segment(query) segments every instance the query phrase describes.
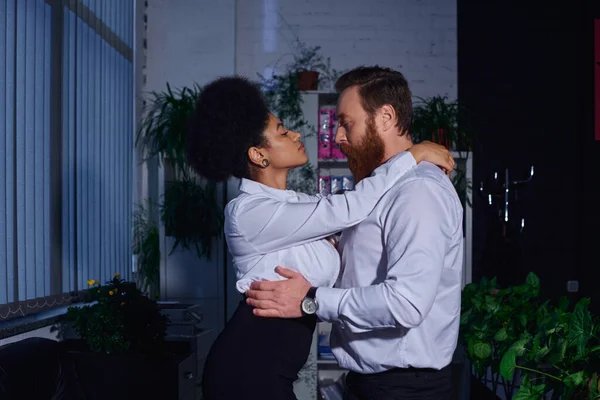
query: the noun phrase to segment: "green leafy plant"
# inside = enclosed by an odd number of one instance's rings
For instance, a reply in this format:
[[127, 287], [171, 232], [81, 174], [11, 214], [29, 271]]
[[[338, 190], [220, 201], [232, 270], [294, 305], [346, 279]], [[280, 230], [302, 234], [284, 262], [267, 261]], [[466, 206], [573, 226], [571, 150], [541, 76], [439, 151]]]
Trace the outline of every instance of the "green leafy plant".
[[211, 258], [212, 243], [214, 239], [221, 236], [223, 228], [223, 210], [216, 200], [216, 184], [209, 182], [203, 186], [191, 178], [183, 178], [183, 180], [167, 182], [165, 187], [164, 200], [161, 206], [161, 218], [164, 224], [167, 236], [172, 236], [175, 240], [170, 253], [171, 255], [178, 246], [189, 250], [193, 246], [196, 250], [198, 257], [203, 257]]
[[457, 101], [450, 101], [447, 96], [438, 96], [427, 98], [418, 98], [413, 108], [413, 118], [411, 134], [413, 141], [418, 142], [425, 140], [429, 140], [441, 144], [458, 151], [468, 151], [471, 147], [472, 136], [469, 130], [465, 125], [469, 119], [463, 114], [468, 114], [466, 108], [461, 106]]
[[146, 158], [157, 157], [160, 162], [167, 160], [175, 167], [183, 171], [189, 171], [186, 167], [185, 138], [186, 127], [189, 116], [193, 110], [197, 99], [201, 91], [201, 86], [195, 85], [190, 88], [186, 87], [173, 91], [167, 82], [167, 90], [163, 92], [152, 91], [145, 101], [146, 106], [144, 112], [145, 116], [142, 120], [137, 134], [136, 143], [144, 149]]
[[160, 267], [160, 259], [161, 255], [160, 248], [160, 240], [158, 223], [153, 218], [153, 205], [151, 201], [147, 200], [147, 207], [142, 204], [137, 205], [133, 218], [133, 253], [136, 257], [137, 270], [142, 291], [157, 294], [158, 290]]
[[289, 69], [295, 72], [304, 71], [311, 71], [320, 72], [330, 69], [330, 58], [325, 58], [320, 52], [322, 47], [318, 46], [310, 46], [296, 38], [292, 44], [293, 52], [293, 61]]
[[260, 82], [264, 92], [270, 111], [283, 121], [288, 129], [299, 131], [307, 130], [308, 125], [302, 111], [302, 101], [301, 92], [298, 88], [297, 82], [298, 80], [297, 76], [294, 72], [288, 71], [281, 75], [276, 74], [268, 79], [260, 75]]
[[[463, 159], [469, 156], [467, 152], [463, 158], [462, 153], [471, 149], [473, 136], [468, 126], [468, 110], [456, 101], [450, 101], [447, 96], [438, 96], [427, 98], [418, 97], [413, 108], [413, 117], [411, 133], [412, 140], [416, 143], [428, 140], [444, 145], [448, 148], [456, 150]], [[468, 194], [472, 192], [472, 181], [466, 178], [466, 171], [462, 165], [457, 165], [452, 180], [454, 186], [464, 206], [472, 207]]]
[[505, 379], [511, 379], [519, 369], [525, 377], [518, 394], [522, 399], [535, 400], [542, 398], [539, 394], [553, 393], [553, 398], [570, 399], [599, 399], [597, 373], [600, 369], [600, 342], [598, 338], [599, 328], [598, 319], [590, 313], [588, 307], [590, 299], [584, 298], [579, 300], [570, 312], [568, 300], [563, 299], [558, 307], [552, 307], [546, 304], [538, 309], [535, 329], [530, 334], [526, 335], [520, 343], [512, 345], [503, 355], [500, 366], [500, 372]]
[[525, 284], [502, 289], [498, 285], [496, 279], [489, 280], [484, 278], [478, 283], [471, 283], [463, 289], [460, 329], [461, 340], [466, 346], [468, 356], [472, 363], [475, 375], [483, 382], [486, 378], [487, 370], [491, 369], [493, 391], [495, 392], [499, 385], [503, 385], [506, 395], [510, 396], [512, 392], [513, 382], [500, 375], [500, 359], [513, 343], [523, 339], [522, 335], [532, 329], [538, 304], [538, 299], [540, 286], [538, 277], [534, 274], [529, 274]]
[[156, 302], [151, 300], [136, 287], [135, 283], [122, 280], [116, 273], [112, 279], [102, 286], [95, 280], [88, 281], [89, 289], [85, 295], [85, 305], [68, 307], [67, 319], [73, 323], [75, 330], [91, 351], [109, 354], [133, 352], [148, 354], [160, 351], [165, 341], [168, 318], [161, 314]]
[[[223, 209], [217, 200], [216, 184], [196, 176], [186, 161], [186, 131], [188, 121], [202, 88], [197, 85], [174, 90], [167, 84], [167, 90], [163, 92], [151, 92], [146, 102], [145, 117], [141, 123], [136, 142], [144, 151], [146, 158], [156, 158], [164, 165], [166, 179], [164, 196], [160, 205], [160, 218], [165, 227], [166, 235], [174, 237], [174, 244], [170, 252], [171, 255], [179, 246], [186, 249], [195, 248], [199, 257], [211, 258], [213, 239], [220, 237], [223, 224]], [[144, 261], [155, 256], [152, 252]], [[148, 250], [140, 247], [140, 251]], [[145, 244], [141, 241], [136, 243]]]
[[539, 278], [531, 272], [524, 284], [502, 288], [498, 286], [495, 279], [472, 283], [466, 286], [463, 292], [460, 337], [467, 350], [467, 356], [471, 361], [476, 377], [485, 382], [487, 370], [491, 372], [493, 392], [502, 384], [507, 398], [526, 400], [537, 400], [551, 394], [553, 399], [600, 399], [597, 373], [600, 367], [600, 341], [598, 337], [599, 322], [588, 310], [589, 299], [583, 298], [571, 309], [568, 301], [564, 297], [556, 307], [548, 301], [542, 302], [539, 295], [540, 287]]

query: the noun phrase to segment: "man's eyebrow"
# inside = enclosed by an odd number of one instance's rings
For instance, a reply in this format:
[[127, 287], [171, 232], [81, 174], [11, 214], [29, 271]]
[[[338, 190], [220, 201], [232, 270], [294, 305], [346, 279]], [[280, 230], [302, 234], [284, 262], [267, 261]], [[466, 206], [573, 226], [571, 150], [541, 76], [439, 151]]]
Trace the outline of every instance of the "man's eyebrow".
[[347, 116], [343, 113], [341, 113], [337, 115], [337, 119], [340, 120], [344, 120], [346, 117]]
[[277, 128], [275, 129], [279, 130], [279, 128], [283, 128], [284, 126], [282, 122], [280, 122], [277, 124]]

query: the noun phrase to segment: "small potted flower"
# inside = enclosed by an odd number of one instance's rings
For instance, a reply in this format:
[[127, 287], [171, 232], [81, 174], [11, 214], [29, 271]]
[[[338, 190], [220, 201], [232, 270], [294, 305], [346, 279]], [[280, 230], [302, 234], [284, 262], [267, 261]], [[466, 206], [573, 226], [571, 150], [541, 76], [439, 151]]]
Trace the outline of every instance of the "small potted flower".
[[135, 283], [126, 281], [120, 278], [119, 274], [115, 274], [111, 280], [102, 285], [94, 279], [87, 281], [89, 289], [85, 294], [84, 304], [70, 307], [67, 314], [67, 320], [71, 322], [80, 339], [64, 341], [66, 349], [74, 361], [82, 388], [89, 400], [102, 399], [151, 398], [158, 393], [165, 398], [176, 389], [162, 383], [159, 375], [176, 373], [179, 362], [189, 356], [189, 347], [185, 345], [166, 341], [167, 317], [161, 314], [157, 303], [146, 296], [136, 287]]

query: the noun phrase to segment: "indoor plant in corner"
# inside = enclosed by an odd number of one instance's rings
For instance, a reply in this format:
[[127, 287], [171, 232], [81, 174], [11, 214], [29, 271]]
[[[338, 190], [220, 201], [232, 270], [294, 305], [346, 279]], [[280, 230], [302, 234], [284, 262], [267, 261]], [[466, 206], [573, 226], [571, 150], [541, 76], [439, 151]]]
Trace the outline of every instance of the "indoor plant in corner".
[[[466, 159], [472, 148], [473, 140], [473, 135], [469, 125], [470, 121], [468, 109], [455, 100], [451, 100], [446, 96], [437, 95], [427, 98], [418, 98], [413, 107], [413, 118], [411, 132], [411, 138], [416, 143], [429, 140], [442, 145], [451, 150], [458, 152], [460, 158]], [[472, 182], [466, 178], [466, 170], [462, 163], [458, 163], [451, 179], [464, 207], [471, 206], [468, 195], [472, 190]]]
[[67, 320], [71, 322], [80, 339], [63, 341], [74, 362], [81, 386], [89, 400], [100, 399], [128, 399], [132, 398], [161, 399], [174, 398], [178, 395], [176, 382], [174, 388], [166, 377], [176, 377], [180, 363], [189, 356], [189, 350], [186, 345], [165, 341], [168, 319], [161, 314], [156, 302], [148, 298], [136, 287], [135, 283], [123, 280], [116, 273], [112, 279], [102, 286], [94, 280], [88, 281], [89, 289], [85, 294], [84, 304], [70, 307], [67, 313]]
[[[145, 115], [140, 124], [135, 144], [142, 150], [146, 159], [155, 159], [164, 167], [165, 183], [164, 197], [157, 208], [160, 220], [165, 227], [166, 235], [174, 239], [169, 255], [179, 248], [190, 250], [195, 249], [199, 258], [211, 259], [214, 240], [221, 237], [223, 226], [223, 207], [217, 199], [217, 184], [196, 175], [186, 161], [186, 130], [189, 117], [193, 111], [202, 87], [196, 84], [173, 91], [168, 83], [165, 91], [153, 92], [146, 98]], [[221, 189], [226, 190], [226, 184]], [[154, 214], [148, 217], [155, 218]], [[222, 196], [226, 198], [226, 192]]]

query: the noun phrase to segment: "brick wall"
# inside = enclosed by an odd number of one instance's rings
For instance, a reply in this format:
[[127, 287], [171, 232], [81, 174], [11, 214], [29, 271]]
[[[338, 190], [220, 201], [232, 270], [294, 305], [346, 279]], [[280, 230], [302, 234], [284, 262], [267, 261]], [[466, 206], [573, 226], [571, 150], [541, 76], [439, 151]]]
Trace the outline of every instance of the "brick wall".
[[244, 0], [237, 2], [236, 21], [236, 72], [251, 77], [264, 72], [279, 61], [283, 65], [290, 60], [290, 44], [296, 36], [311, 46], [320, 45], [324, 55], [331, 57], [333, 67], [337, 69], [347, 69], [366, 64], [379, 64], [403, 71], [409, 81], [415, 95], [424, 97], [442, 93], [456, 98], [457, 70], [457, 41], [456, 2], [450, 0]]

